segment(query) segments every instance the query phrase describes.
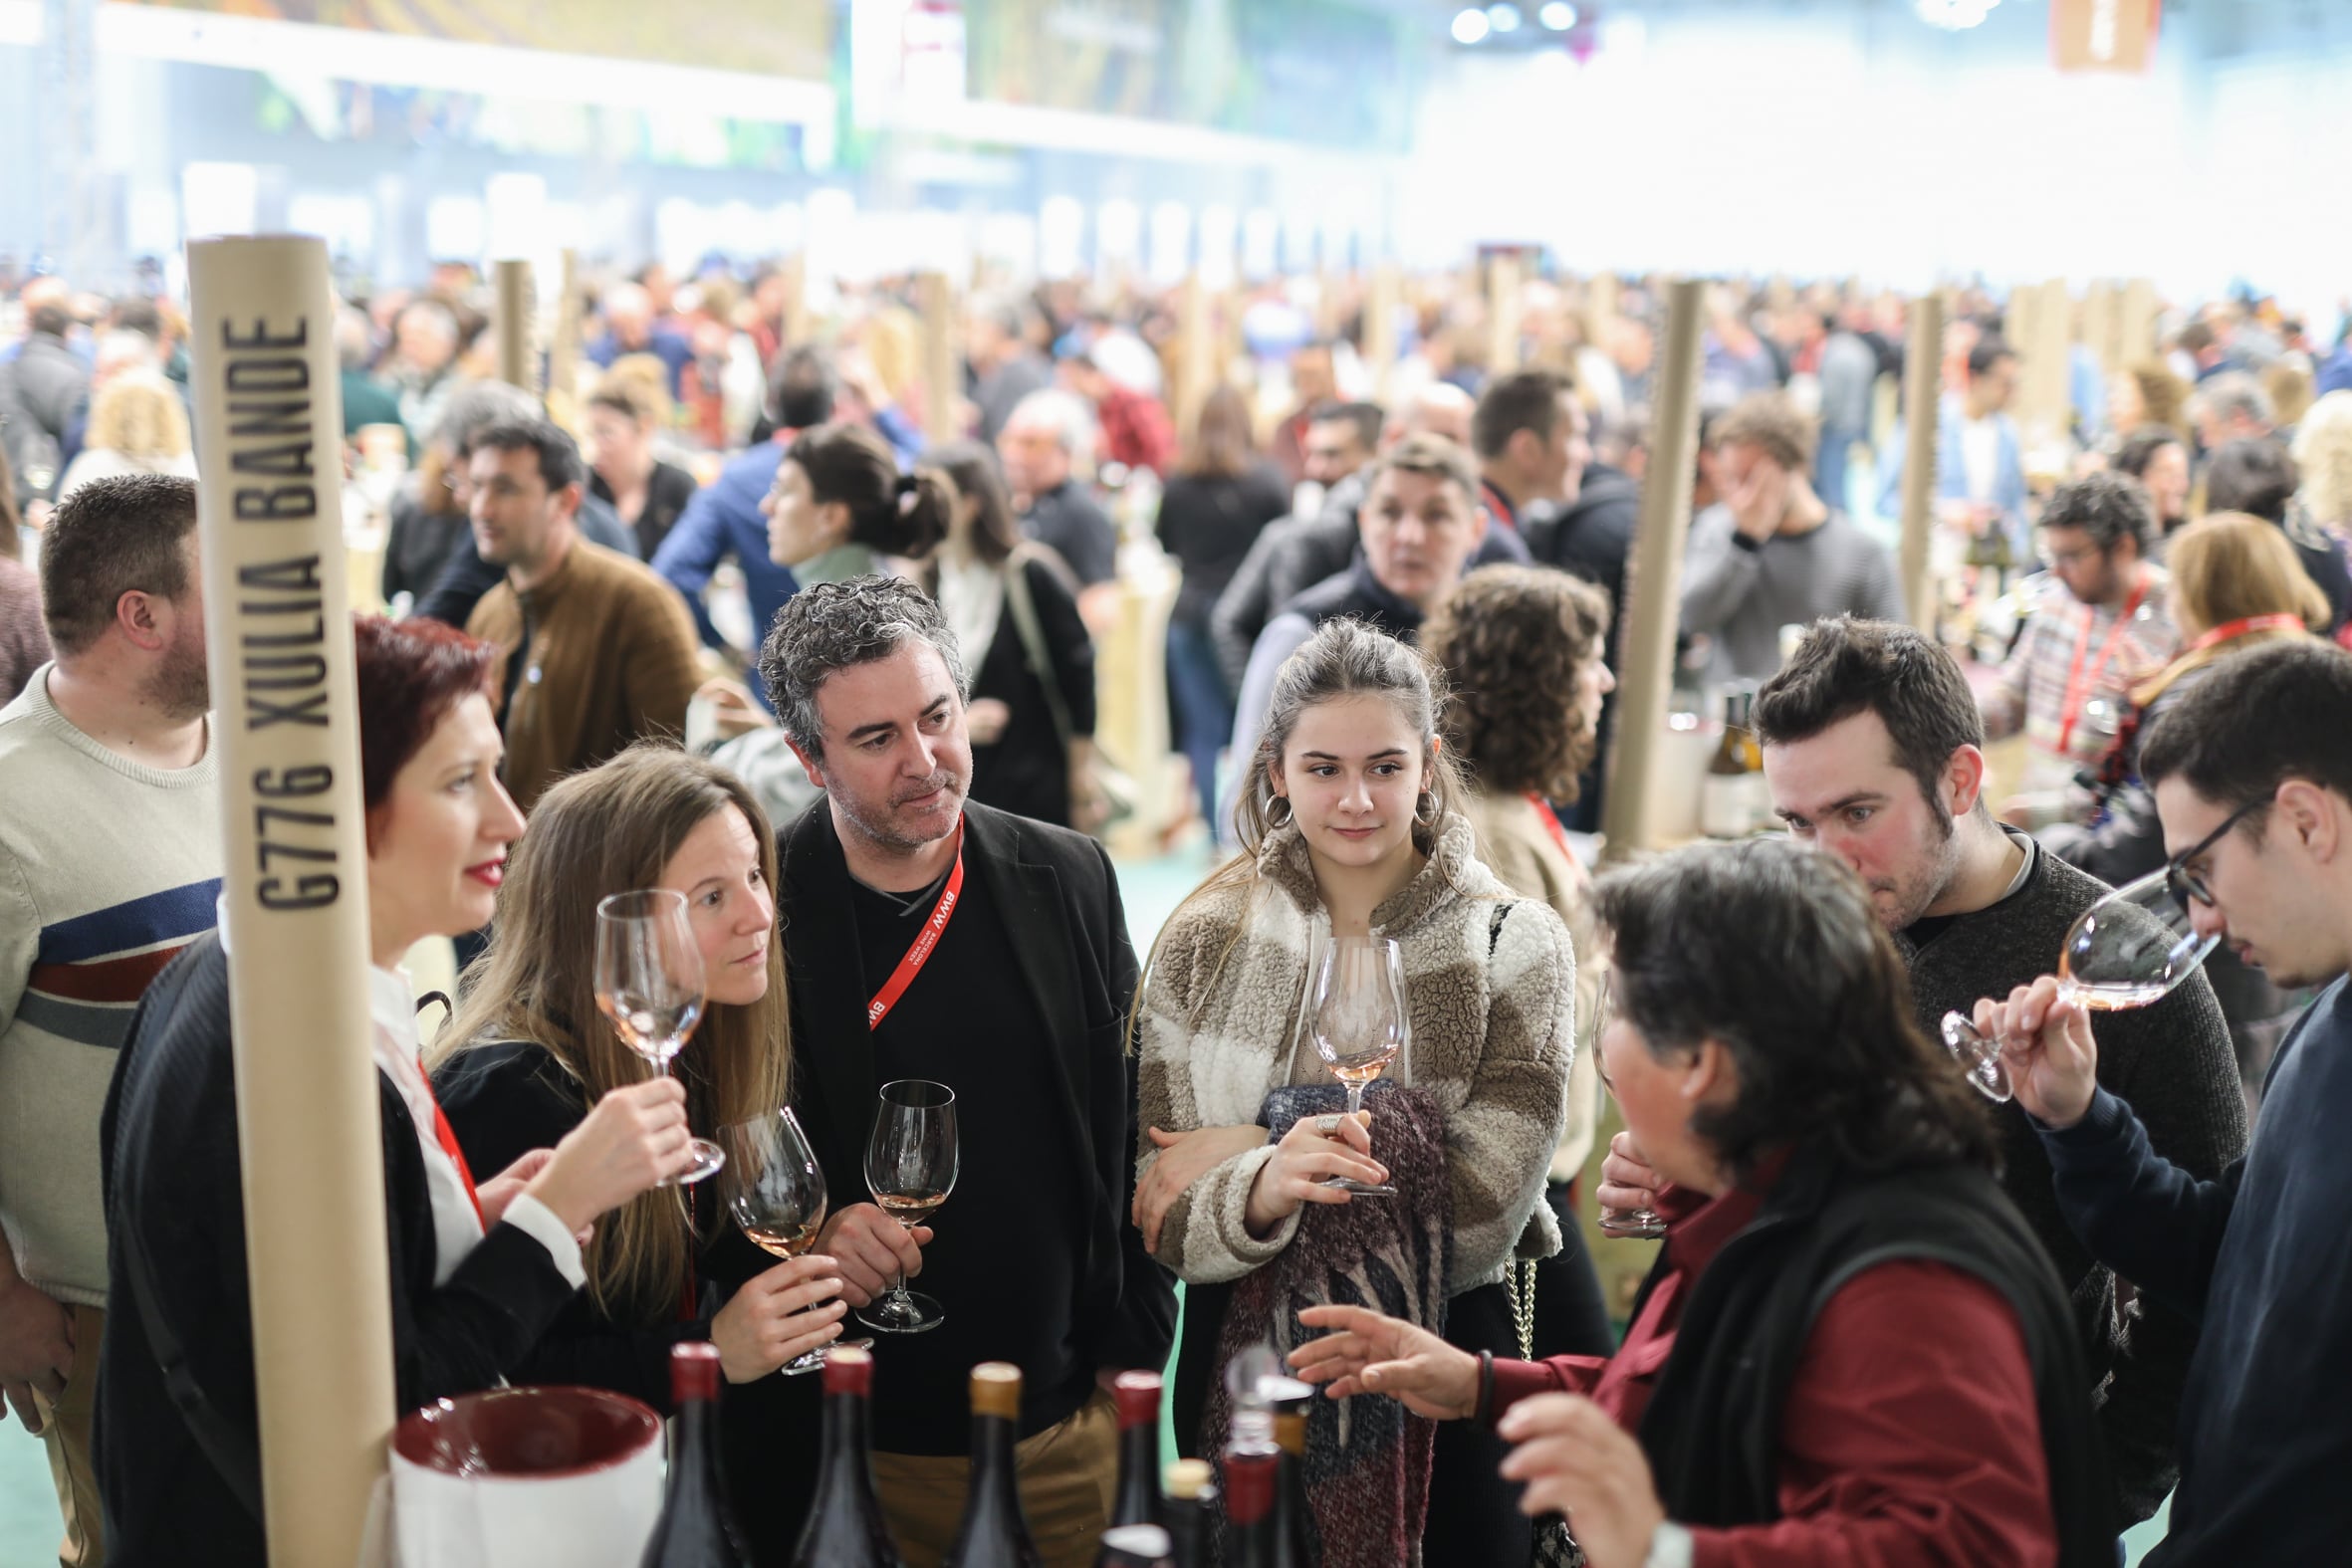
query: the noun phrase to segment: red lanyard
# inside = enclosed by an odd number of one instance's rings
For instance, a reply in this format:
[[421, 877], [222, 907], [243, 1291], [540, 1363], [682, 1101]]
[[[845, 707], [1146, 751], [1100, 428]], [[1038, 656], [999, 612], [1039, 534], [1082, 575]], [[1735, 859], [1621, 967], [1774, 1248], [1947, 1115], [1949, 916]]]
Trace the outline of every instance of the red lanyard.
[[2200, 651], [2236, 637], [2262, 631], [2307, 629], [2299, 616], [2282, 612], [2234, 619], [2217, 626], [2195, 639], [2188, 651]]
[[940, 897], [917, 937], [888, 980], [870, 1001], [867, 1010], [869, 1031], [876, 1028], [902, 996], [934, 951], [958, 903], [964, 875], [962, 848], [963, 826], [959, 820], [956, 860]]
[[425, 1090], [432, 1109], [434, 1134], [439, 1145], [454, 1163], [474, 1212], [486, 1232], [487, 1226], [469, 1165], [448, 1121], [431, 1089], [429, 1077], [424, 1077]]
[[1539, 792], [1531, 790], [1527, 792], [1525, 797], [1535, 810], [1555, 845], [1571, 865], [1580, 867], [1563, 827], [1549, 803]]
[[2070, 755], [2070, 744], [2081, 710], [2093, 685], [2109, 662], [2126, 629], [2146, 594], [2147, 586], [2144, 579], [2136, 585], [2117, 616], [2094, 662], [2086, 674], [2084, 665], [2096, 612], [2087, 606], [2075, 649], [2066, 688], [2057, 744], [2060, 755]]

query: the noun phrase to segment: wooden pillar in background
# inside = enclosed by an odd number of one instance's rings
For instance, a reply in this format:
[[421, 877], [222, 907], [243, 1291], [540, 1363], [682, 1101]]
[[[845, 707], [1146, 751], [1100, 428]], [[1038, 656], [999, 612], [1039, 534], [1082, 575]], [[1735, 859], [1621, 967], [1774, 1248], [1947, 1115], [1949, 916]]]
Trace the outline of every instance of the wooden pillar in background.
[[1610, 348], [1610, 335], [1620, 310], [1620, 289], [1618, 277], [1612, 272], [1595, 273], [1587, 283], [1584, 304], [1584, 315], [1587, 342], [1605, 352]]
[[[964, 433], [954, 427], [955, 410], [962, 387], [957, 349], [958, 324], [955, 301], [948, 278], [940, 272], [925, 272], [917, 278], [924, 430], [928, 440], [934, 443], [958, 438]], [[788, 294], [788, 314], [798, 293]]]
[[1498, 254], [1488, 266], [1487, 292], [1489, 323], [1489, 376], [1507, 375], [1520, 367], [1521, 287], [1522, 277], [1518, 257]]
[[1651, 455], [1630, 567], [1627, 616], [1622, 637], [1615, 736], [1604, 805], [1605, 853], [1614, 862], [1652, 846], [1651, 801], [1665, 721], [1679, 621], [1681, 564], [1690, 521], [1697, 438], [1699, 377], [1704, 284], [1685, 280], [1670, 285], [1665, 335], [1656, 362]]
[[2113, 286], [2104, 279], [2089, 284], [2084, 299], [2081, 339], [2094, 354], [2103, 374], [2111, 374], [2119, 368], [2117, 347], [2118, 296]]
[[2035, 388], [2034, 408], [2041, 437], [2045, 442], [2065, 438], [2071, 426], [2071, 346], [2073, 341], [2071, 294], [2064, 278], [2048, 280], [2042, 287], [2040, 305], [2036, 313], [2037, 336], [2026, 354], [2025, 365]]
[[1943, 300], [1930, 293], [1909, 302], [1904, 384], [1905, 449], [1901, 497], [1899, 570], [1906, 603], [1913, 626], [1932, 636], [1937, 622], [1938, 588], [1931, 569], [1940, 422], [1941, 381], [1940, 364], [1944, 328]]
[[497, 378], [528, 391], [537, 392], [531, 315], [532, 276], [530, 262], [506, 258], [495, 263], [496, 302], [494, 323]]
[[[325, 243], [312, 237], [221, 238], [189, 244], [191, 386], [200, 469], [199, 530], [224, 832], [223, 935], [227, 947], [265, 1524], [274, 1568], [354, 1563], [395, 1414], [386, 1213], [376, 1072], [370, 1052], [368, 906], [353, 654], [341, 500], [344, 446], [335, 307]], [[276, 411], [265, 435], [242, 434], [230, 411], [262, 395]], [[316, 717], [299, 725], [254, 719], [293, 706]]]
[[2119, 367], [2124, 368], [2156, 356], [2158, 349], [2158, 324], [2161, 308], [2153, 283], [2146, 279], [2132, 279], [2125, 284], [2117, 325], [2117, 355]]
[[581, 404], [578, 388], [582, 338], [582, 302], [577, 250], [567, 247], [561, 251], [558, 293], [549, 348], [547, 401], [551, 417], [579, 434]]
[[810, 328], [807, 301], [808, 279], [807, 252], [804, 248], [785, 263], [786, 288], [783, 316], [784, 342], [787, 347], [799, 346], [808, 340]]
[[1398, 352], [1396, 322], [1401, 300], [1401, 280], [1394, 265], [1382, 265], [1373, 271], [1364, 310], [1362, 355], [1372, 378], [1372, 398], [1385, 406]]
[[[1215, 336], [1210, 314], [1211, 297], [1196, 271], [1187, 277], [1180, 289], [1175, 383], [1170, 409], [1181, 447], [1196, 427], [1201, 407], [1216, 381]], [[1332, 276], [1326, 271], [1322, 279], [1327, 288]]]

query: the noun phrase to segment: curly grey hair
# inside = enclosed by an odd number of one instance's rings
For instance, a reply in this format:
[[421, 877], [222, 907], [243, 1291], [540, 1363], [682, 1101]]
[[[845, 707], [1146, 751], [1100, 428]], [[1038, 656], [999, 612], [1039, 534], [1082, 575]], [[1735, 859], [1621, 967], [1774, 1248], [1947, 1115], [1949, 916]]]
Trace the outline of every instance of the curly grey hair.
[[937, 651], [960, 698], [970, 698], [970, 680], [956, 640], [939, 605], [916, 584], [898, 577], [868, 575], [803, 587], [780, 610], [761, 650], [758, 669], [786, 734], [814, 755], [822, 757], [824, 743], [816, 698], [823, 682], [835, 672], [882, 659], [910, 640], [926, 641]]

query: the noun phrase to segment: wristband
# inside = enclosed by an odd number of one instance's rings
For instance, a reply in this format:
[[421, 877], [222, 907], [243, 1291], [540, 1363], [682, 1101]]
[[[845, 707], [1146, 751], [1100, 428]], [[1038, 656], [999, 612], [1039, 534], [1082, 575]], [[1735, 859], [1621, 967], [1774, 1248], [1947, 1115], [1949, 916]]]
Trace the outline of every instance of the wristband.
[[1482, 1349], [1478, 1354], [1478, 1393], [1473, 1415], [1475, 1421], [1483, 1425], [1491, 1422], [1494, 1391], [1494, 1357], [1491, 1350]]
[[1735, 548], [1752, 555], [1761, 554], [1762, 542], [1736, 528], [1732, 541]]

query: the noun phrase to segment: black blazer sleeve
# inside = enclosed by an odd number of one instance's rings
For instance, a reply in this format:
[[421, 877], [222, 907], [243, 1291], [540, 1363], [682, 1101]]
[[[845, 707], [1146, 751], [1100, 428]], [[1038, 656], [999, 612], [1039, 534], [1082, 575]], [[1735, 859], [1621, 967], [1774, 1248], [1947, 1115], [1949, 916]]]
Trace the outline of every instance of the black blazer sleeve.
[[1022, 565], [1041, 626], [1056, 679], [1067, 707], [1074, 737], [1089, 740], [1095, 731], [1097, 712], [1093, 645], [1073, 595], [1061, 577], [1044, 560], [1032, 559]]

